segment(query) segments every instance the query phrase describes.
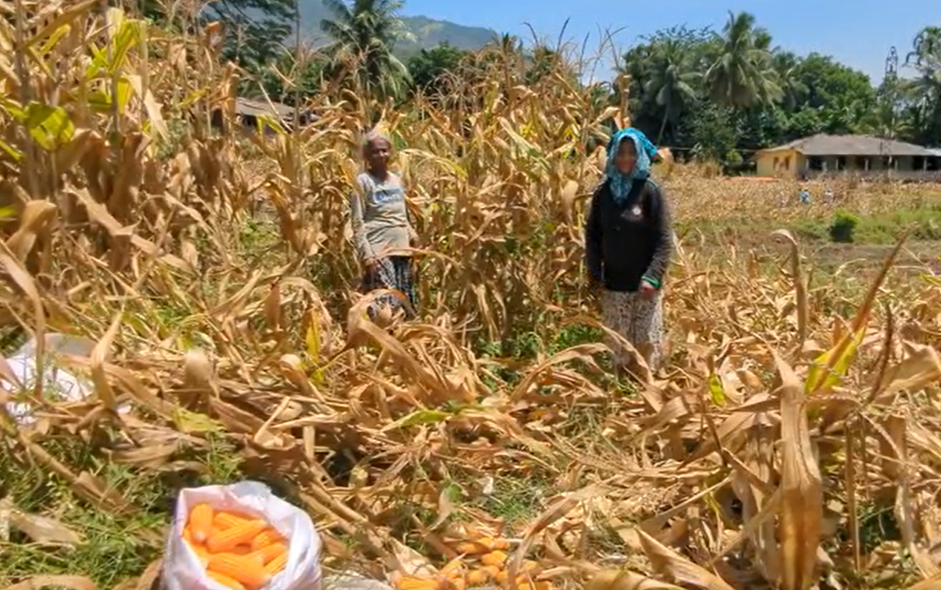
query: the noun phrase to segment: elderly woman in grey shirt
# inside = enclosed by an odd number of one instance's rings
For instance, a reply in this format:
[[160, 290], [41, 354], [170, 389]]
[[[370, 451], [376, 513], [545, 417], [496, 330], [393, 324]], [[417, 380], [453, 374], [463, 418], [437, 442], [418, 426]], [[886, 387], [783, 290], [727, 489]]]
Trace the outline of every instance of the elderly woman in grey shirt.
[[417, 306], [417, 300], [411, 254], [407, 250], [417, 244], [417, 235], [408, 216], [404, 188], [401, 178], [388, 168], [391, 155], [391, 143], [387, 135], [373, 130], [367, 136], [363, 146], [365, 171], [358, 175], [356, 184], [350, 198], [351, 224], [356, 251], [363, 268], [362, 291], [367, 292], [378, 289], [386, 289], [393, 293], [377, 298], [376, 305], [387, 305], [394, 310], [400, 307], [405, 307], [406, 317], [414, 317]]

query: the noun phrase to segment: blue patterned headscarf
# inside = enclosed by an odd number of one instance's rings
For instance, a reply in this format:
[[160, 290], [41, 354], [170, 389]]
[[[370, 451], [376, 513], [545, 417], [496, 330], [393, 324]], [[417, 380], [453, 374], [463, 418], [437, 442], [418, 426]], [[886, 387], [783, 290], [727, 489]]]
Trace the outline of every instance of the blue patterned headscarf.
[[[609, 182], [609, 187], [616, 202], [621, 203], [628, 197], [634, 181], [640, 179], [645, 179], [649, 177], [651, 164], [657, 157], [657, 148], [641, 131], [633, 127], [629, 127], [618, 131], [613, 135], [608, 145], [605, 175]], [[625, 139], [630, 139], [634, 144], [637, 158], [634, 170], [627, 174], [623, 174], [616, 168], [615, 161], [620, 145]]]

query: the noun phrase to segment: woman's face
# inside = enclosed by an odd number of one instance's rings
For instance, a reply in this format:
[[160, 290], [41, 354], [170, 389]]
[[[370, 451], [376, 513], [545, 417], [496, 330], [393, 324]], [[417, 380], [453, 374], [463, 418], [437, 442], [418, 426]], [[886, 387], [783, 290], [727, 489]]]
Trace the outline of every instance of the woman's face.
[[388, 141], [384, 139], [373, 139], [367, 145], [365, 151], [365, 158], [370, 169], [376, 172], [384, 172], [387, 170], [389, 161], [391, 156], [391, 147]]
[[617, 154], [615, 158], [615, 165], [619, 172], [623, 174], [630, 174], [635, 168], [637, 161], [637, 152], [633, 141], [629, 138], [624, 138], [619, 145]]

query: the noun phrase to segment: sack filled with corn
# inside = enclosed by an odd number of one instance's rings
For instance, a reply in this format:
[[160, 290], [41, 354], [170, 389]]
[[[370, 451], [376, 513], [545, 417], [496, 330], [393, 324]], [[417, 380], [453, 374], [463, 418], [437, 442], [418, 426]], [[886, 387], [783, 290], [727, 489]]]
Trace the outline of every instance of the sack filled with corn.
[[305, 512], [274, 496], [266, 486], [257, 482], [246, 481], [231, 485], [182, 489], [178, 495], [173, 522], [168, 536], [162, 574], [165, 590], [310, 590], [319, 588], [321, 577], [320, 560], [321, 542], [311, 519]]

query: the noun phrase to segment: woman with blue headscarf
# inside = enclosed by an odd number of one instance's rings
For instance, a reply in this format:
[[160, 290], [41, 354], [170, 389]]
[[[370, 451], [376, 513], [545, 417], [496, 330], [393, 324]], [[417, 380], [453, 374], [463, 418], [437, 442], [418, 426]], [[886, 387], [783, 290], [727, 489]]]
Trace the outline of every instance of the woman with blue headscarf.
[[[659, 158], [657, 149], [638, 129], [628, 128], [616, 132], [609, 144], [604, 180], [593, 196], [585, 229], [586, 263], [591, 284], [601, 290], [602, 322], [633, 345], [654, 373], [661, 364], [663, 329], [661, 291], [666, 273], [671, 261], [673, 245], [673, 229], [669, 206], [662, 190], [650, 177], [651, 163]], [[632, 370], [633, 355], [617, 356], [618, 368]]]

